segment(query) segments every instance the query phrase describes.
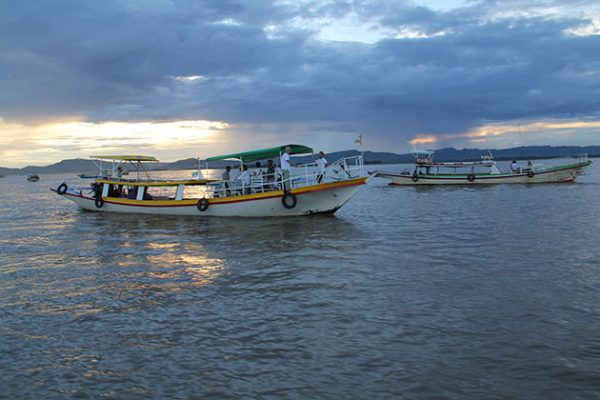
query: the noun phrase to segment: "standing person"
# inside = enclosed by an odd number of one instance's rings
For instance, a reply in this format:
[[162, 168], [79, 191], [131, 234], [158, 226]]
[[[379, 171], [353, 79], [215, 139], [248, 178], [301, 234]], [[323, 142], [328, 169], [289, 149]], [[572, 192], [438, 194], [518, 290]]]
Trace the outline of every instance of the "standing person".
[[255, 164], [255, 170], [252, 175], [255, 177], [261, 177], [263, 174], [262, 166], [259, 160]]
[[319, 172], [317, 176], [317, 183], [321, 183], [322, 182], [325, 175], [326, 169], [328, 167], [328, 163], [324, 156], [324, 152], [320, 150], [319, 155], [319, 157], [316, 162], [318, 167]]
[[246, 164], [243, 164], [241, 168], [241, 173], [238, 178], [241, 182], [243, 191], [243, 194], [249, 194], [251, 190], [250, 185], [251, 181], [251, 177], [250, 173]]
[[230, 182], [231, 178], [230, 174], [231, 170], [231, 166], [227, 165], [229, 166], [226, 166], [225, 170], [222, 175], [222, 179], [224, 183], [225, 191], [226, 195], [230, 195], [230, 189], [229, 191], [230, 186]]
[[285, 146], [285, 152], [281, 155], [280, 162], [280, 167], [282, 171], [282, 179], [284, 186], [284, 190], [286, 191], [290, 190], [291, 186], [290, 177], [291, 179], [291, 168], [296, 165], [290, 160], [291, 149], [289, 146]]

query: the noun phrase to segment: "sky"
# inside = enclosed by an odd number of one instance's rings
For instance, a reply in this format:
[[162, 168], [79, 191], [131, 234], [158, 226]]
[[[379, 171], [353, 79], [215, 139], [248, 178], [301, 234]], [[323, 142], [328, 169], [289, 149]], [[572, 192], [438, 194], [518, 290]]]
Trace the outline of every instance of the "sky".
[[357, 135], [363, 137], [363, 150], [403, 152], [447, 147], [466, 148], [503, 148], [527, 145], [600, 145], [600, 2], [596, 0], [447, 0], [322, 0], [241, 1], [237, 0], [0, 0], [0, 167], [44, 165], [70, 158], [85, 158], [92, 154], [149, 154], [166, 161], [215, 155], [289, 143], [304, 144], [326, 152], [354, 148]]

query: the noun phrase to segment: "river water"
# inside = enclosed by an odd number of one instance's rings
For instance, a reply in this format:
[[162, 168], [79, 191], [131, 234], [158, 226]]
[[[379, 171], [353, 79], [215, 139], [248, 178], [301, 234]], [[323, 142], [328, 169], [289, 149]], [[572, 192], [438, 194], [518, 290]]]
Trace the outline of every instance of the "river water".
[[600, 397], [600, 162], [596, 162], [576, 184], [508, 185], [481, 187], [406, 188], [388, 186], [384, 180], [375, 179], [335, 215], [273, 219], [206, 219], [106, 214], [84, 211], [47, 190], [63, 181], [60, 175], [42, 175], [39, 183], [28, 183], [22, 175], [0, 178], [0, 399], [150, 399], [592, 399]]

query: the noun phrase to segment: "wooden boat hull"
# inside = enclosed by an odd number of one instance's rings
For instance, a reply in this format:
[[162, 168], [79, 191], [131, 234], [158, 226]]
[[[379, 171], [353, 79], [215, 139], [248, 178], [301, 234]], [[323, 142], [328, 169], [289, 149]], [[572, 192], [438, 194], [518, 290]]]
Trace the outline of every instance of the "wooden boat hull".
[[[101, 202], [97, 202], [93, 196], [85, 194], [81, 191], [69, 190], [61, 195], [76, 203], [83, 209], [93, 211], [168, 215], [186, 215], [200, 217], [216, 216], [221, 217], [260, 217], [283, 216], [297, 216], [324, 213], [334, 213], [355, 195], [366, 183], [371, 176], [342, 181], [320, 184], [295, 189], [291, 191], [297, 201], [295, 207], [287, 209], [283, 206], [282, 199], [284, 192], [280, 190], [276, 191], [236, 196], [208, 199], [209, 204], [205, 211], [200, 211], [198, 205], [199, 199], [167, 200], [133, 200], [115, 197], [103, 197]], [[102, 203], [101, 208], [95, 203]]]
[[577, 176], [582, 174], [585, 167], [590, 166], [591, 160], [579, 163], [564, 165], [533, 172], [534, 173], [525, 172], [516, 174], [420, 174], [417, 176], [410, 174], [378, 171], [375, 176], [390, 179], [390, 184], [399, 185], [471, 185], [494, 184], [521, 184], [544, 183], [575, 182]]

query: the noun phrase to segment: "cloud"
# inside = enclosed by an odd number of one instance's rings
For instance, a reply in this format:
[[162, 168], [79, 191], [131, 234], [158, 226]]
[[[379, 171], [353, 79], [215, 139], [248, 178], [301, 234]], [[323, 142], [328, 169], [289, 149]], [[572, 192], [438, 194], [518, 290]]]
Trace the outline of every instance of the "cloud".
[[[230, 126], [227, 134], [241, 142], [264, 142], [266, 137], [278, 142], [324, 138], [328, 146], [335, 146], [336, 136], [343, 142], [360, 131], [373, 146], [401, 151], [411, 148], [411, 140], [420, 137], [457, 137], [490, 121], [510, 121], [597, 117], [600, 112], [600, 37], [597, 33], [600, 9], [593, 1], [474, 1], [457, 8], [438, 10], [409, 1], [373, 0], [307, 2], [303, 1], [195, 1], [189, 0], [132, 2], [123, 0], [96, 2], [57, 0], [50, 5], [42, 1], [5, 1], [0, 18], [0, 115], [10, 122], [30, 126], [54, 121], [121, 122], [157, 122], [187, 120], [222, 121]], [[275, 137], [263, 129], [278, 131]]]

